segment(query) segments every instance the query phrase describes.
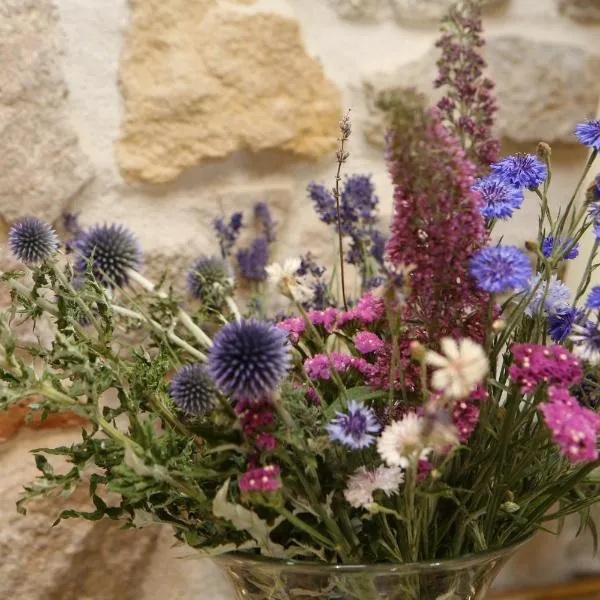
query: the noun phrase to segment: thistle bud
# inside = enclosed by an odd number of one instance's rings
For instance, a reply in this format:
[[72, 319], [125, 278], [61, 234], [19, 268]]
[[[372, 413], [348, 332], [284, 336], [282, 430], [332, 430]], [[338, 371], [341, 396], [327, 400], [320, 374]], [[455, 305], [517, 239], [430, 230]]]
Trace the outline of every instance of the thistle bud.
[[545, 162], [548, 162], [551, 157], [552, 152], [550, 145], [545, 142], [538, 142], [536, 153], [539, 158]]

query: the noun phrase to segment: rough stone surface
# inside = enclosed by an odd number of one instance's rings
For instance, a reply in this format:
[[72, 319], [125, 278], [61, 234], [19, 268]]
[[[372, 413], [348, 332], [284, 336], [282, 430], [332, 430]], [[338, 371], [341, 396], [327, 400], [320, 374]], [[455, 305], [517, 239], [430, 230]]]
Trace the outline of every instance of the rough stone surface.
[[387, 4], [387, 0], [328, 0], [330, 5], [340, 17], [352, 20], [360, 20], [373, 21], [378, 19], [382, 14], [382, 10]]
[[[391, 0], [394, 14], [400, 22], [434, 22], [439, 20], [445, 15], [456, 0]], [[476, 0], [480, 6], [485, 7], [504, 4], [507, 0]]]
[[561, 13], [577, 21], [585, 23], [593, 22], [600, 23], [600, 0], [558, 0], [559, 9]]
[[6, 220], [13, 221], [23, 216], [34, 214], [52, 221], [56, 219], [65, 205], [89, 182], [92, 175], [91, 167], [79, 148], [77, 136], [68, 120], [67, 89], [58, 63], [60, 51], [57, 41], [57, 15], [50, 0], [4, 0], [0, 5], [0, 126], [2, 150], [0, 157], [0, 212]]
[[[66, 501], [53, 498], [43, 499], [30, 506], [27, 516], [18, 515], [14, 507], [23, 485], [33, 479], [37, 472], [29, 449], [41, 446], [56, 446], [70, 443], [78, 434], [72, 430], [68, 432], [23, 432], [8, 443], [0, 445], [0, 502], [4, 508], [0, 515], [0, 597], [22, 600], [148, 600], [233, 600], [231, 588], [218, 569], [208, 561], [177, 559], [184, 551], [172, 549], [173, 539], [169, 528], [153, 527], [141, 530], [121, 530], [119, 523], [108, 520], [99, 521], [67, 520], [52, 529], [51, 524]], [[67, 500], [70, 505], [88, 509], [87, 491], [83, 489]]]
[[132, 26], [126, 36], [120, 71], [121, 86], [124, 102], [124, 118], [121, 137], [117, 146], [117, 160], [125, 178], [157, 183], [173, 180], [185, 169], [206, 159], [224, 157], [238, 150], [259, 151], [273, 149], [289, 152], [300, 157], [317, 158], [335, 147], [337, 121], [341, 112], [339, 90], [326, 79], [319, 63], [306, 53], [297, 22], [275, 14], [259, 13], [250, 14], [216, 9], [216, 0], [204, 0], [192, 3], [181, 0], [131, 0]]
[[[600, 94], [600, 57], [576, 46], [541, 42], [521, 37], [506, 36], [490, 38], [486, 46], [485, 56], [489, 66], [489, 74], [496, 83], [496, 92], [500, 108], [497, 120], [497, 134], [519, 142], [535, 142], [542, 140], [549, 142], [575, 142], [573, 131], [575, 124], [594, 115]], [[367, 79], [362, 86], [370, 113], [364, 124], [365, 136], [369, 142], [379, 146], [383, 144], [384, 116], [375, 106], [381, 93], [404, 87], [415, 87], [427, 95], [433, 103], [441, 93], [433, 88], [432, 83], [436, 75], [437, 50], [432, 49], [418, 60], [403, 66], [394, 75], [380, 75]]]

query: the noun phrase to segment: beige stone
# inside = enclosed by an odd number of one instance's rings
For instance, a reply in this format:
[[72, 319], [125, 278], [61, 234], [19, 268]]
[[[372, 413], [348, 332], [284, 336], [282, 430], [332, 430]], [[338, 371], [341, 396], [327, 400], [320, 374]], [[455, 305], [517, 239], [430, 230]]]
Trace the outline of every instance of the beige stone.
[[[497, 135], [519, 142], [535, 142], [542, 140], [549, 142], [574, 142], [573, 129], [577, 123], [594, 115], [600, 92], [600, 57], [576, 46], [541, 42], [523, 37], [502, 36], [489, 38], [484, 55], [489, 65], [489, 75], [496, 84], [496, 93], [500, 109], [497, 118]], [[383, 145], [384, 115], [376, 106], [381, 94], [395, 89], [414, 87], [426, 94], [432, 103], [440, 97], [440, 91], [433, 89], [432, 83], [436, 75], [437, 49], [432, 49], [416, 61], [404, 65], [393, 74], [375, 76], [365, 81], [363, 87], [369, 111], [364, 127], [365, 136], [369, 142], [379, 146]]]
[[216, 8], [216, 0], [189, 3], [183, 0], [131, 0], [132, 24], [126, 35], [120, 70], [120, 80], [124, 103], [122, 134], [117, 146], [117, 161], [124, 177], [156, 183], [173, 180], [185, 169], [207, 159], [224, 157], [238, 150], [262, 151], [279, 150], [304, 158], [316, 158], [332, 150], [336, 143], [337, 121], [341, 112], [339, 91], [325, 76], [319, 63], [307, 53], [302, 41], [298, 24], [293, 20], [274, 14], [253, 13], [249, 14]]
[[[440, 20], [448, 11], [452, 5], [456, 3], [456, 0], [390, 0], [396, 17], [401, 22], [434, 22]], [[498, 6], [506, 3], [506, 0], [474, 0], [482, 7]]]
[[584, 23], [595, 22], [600, 22], [600, 0], [558, 0], [559, 9], [561, 13], [577, 21], [580, 21]]
[[382, 10], [387, 6], [387, 0], [328, 0], [330, 5], [340, 17], [351, 20], [363, 20], [370, 21], [377, 20], [382, 14]]
[[68, 119], [67, 89], [59, 65], [61, 48], [58, 44], [57, 17], [53, 4], [48, 0], [4, 0], [0, 5], [0, 126], [2, 150], [0, 157], [0, 212], [6, 220], [13, 221], [23, 216], [34, 214], [51, 221], [55, 220], [67, 204], [92, 178], [92, 169], [79, 147], [77, 136]]

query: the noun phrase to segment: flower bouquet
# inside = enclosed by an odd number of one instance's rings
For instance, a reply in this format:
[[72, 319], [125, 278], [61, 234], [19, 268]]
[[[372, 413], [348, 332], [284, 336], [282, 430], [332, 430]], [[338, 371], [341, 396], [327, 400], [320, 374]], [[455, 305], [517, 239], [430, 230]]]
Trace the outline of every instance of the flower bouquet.
[[[312, 253], [275, 264], [268, 259], [277, 231], [266, 204], [258, 203], [248, 225], [242, 213], [214, 220], [218, 255], [198, 257], [187, 274], [187, 299], [164, 280], [154, 283], [140, 273], [142, 254], [134, 235], [123, 226], [100, 224], [82, 230], [72, 215], [65, 220], [70, 239], [61, 245], [52, 227], [36, 218], [24, 219], [10, 229], [9, 247], [25, 269], [1, 274], [13, 302], [0, 318], [0, 407], [30, 398], [43, 415], [70, 410], [88, 419], [78, 444], [34, 451], [40, 477], [25, 488], [18, 510], [40, 495], [69, 494], [86, 480], [93, 510], [64, 510], [58, 518], [119, 519], [132, 528], [161, 522], [172, 527], [179, 542], [219, 561], [231, 573], [242, 598], [357, 600], [481, 598], [509, 551], [547, 523], [575, 512], [595, 532], [588, 510], [600, 496], [593, 470], [598, 466], [600, 330], [600, 286], [589, 289], [599, 243], [594, 243], [579, 287], [572, 292], [556, 275], [563, 263], [577, 256], [582, 235], [600, 235], [600, 179], [580, 198], [583, 184], [600, 149], [600, 121], [581, 122], [574, 133], [591, 151], [583, 174], [571, 198], [553, 212], [550, 202], [551, 149], [542, 142], [535, 153], [498, 158], [499, 143], [491, 136], [495, 109], [491, 82], [483, 76], [481, 25], [469, 4], [453, 10], [443, 25], [437, 86], [446, 92], [436, 106], [426, 109], [417, 93], [408, 92], [383, 99], [390, 118], [386, 157], [394, 187], [394, 212], [388, 237], [378, 229], [377, 199], [369, 176], [341, 177], [351, 130], [349, 118], [341, 119], [335, 187], [310, 183], [307, 196], [337, 239], [338, 262], [326, 270]], [[522, 248], [491, 241], [496, 222], [512, 217], [524, 201], [540, 203], [537, 237]], [[50, 343], [28, 344], [19, 339], [12, 326], [25, 320], [53, 327]], [[58, 474], [47, 456], [65, 456], [72, 468]], [[255, 235], [249, 246], [240, 247], [243, 228]]]

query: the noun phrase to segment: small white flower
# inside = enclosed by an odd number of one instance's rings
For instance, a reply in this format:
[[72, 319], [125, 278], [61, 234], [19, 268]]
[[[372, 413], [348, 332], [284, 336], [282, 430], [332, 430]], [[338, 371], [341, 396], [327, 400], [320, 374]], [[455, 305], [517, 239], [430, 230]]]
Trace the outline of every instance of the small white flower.
[[481, 382], [487, 373], [489, 368], [488, 359], [482, 346], [467, 337], [457, 341], [451, 338], [446, 337], [441, 340], [441, 347], [443, 355], [430, 350], [426, 352], [425, 360], [427, 364], [437, 368], [432, 377], [431, 383], [433, 388], [444, 393], [447, 398], [463, 398], [469, 395], [477, 384]]
[[283, 266], [278, 263], [274, 263], [266, 267], [266, 270], [269, 282], [276, 287], [281, 294], [299, 303], [305, 302], [311, 299], [313, 295], [312, 291], [305, 283], [303, 278], [296, 274], [301, 264], [300, 258], [292, 258], [286, 260]]
[[398, 492], [400, 485], [404, 482], [404, 477], [400, 468], [396, 467], [388, 467], [380, 466], [374, 471], [367, 471], [365, 467], [361, 467], [348, 479], [347, 489], [343, 492], [346, 499], [353, 507], [365, 507], [374, 502], [373, 495], [374, 491], [380, 489], [388, 496]]
[[424, 425], [423, 419], [413, 413], [407, 413], [400, 421], [396, 421], [386, 426], [378, 440], [377, 451], [388, 466], [407, 468], [413, 462], [421, 458], [426, 458], [431, 449], [425, 448]]

